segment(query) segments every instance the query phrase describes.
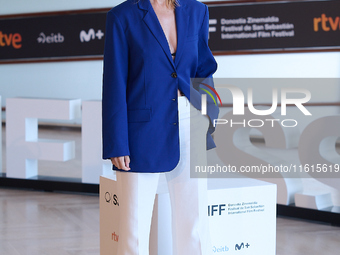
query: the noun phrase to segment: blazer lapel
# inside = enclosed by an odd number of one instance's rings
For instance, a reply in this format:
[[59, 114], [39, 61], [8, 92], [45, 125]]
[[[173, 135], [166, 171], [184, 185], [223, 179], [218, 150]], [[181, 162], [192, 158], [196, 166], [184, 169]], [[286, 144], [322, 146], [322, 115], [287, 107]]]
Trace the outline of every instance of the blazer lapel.
[[185, 42], [185, 38], [188, 25], [188, 17], [184, 9], [184, 3], [183, 6], [180, 2], [180, 6], [176, 7], [175, 12], [176, 19], [177, 37], [177, 48], [176, 52], [175, 63], [174, 62], [171, 55], [168, 43], [160, 23], [155, 12], [154, 11], [151, 4], [149, 0], [139, 0], [138, 3], [139, 8], [146, 11], [143, 20], [162, 48], [165, 54], [170, 62], [174, 67], [177, 66], [179, 59], [182, 54], [183, 44]]
[[178, 64], [181, 56], [182, 56], [188, 28], [189, 20], [189, 12], [188, 14], [183, 1], [183, 3], [179, 2], [181, 6], [177, 6], [175, 10], [176, 19], [177, 37], [177, 47], [175, 61], [176, 68]]
[[146, 10], [146, 12], [143, 18], [143, 20], [148, 27], [151, 32], [154, 36], [155, 38], [161, 46], [164, 52], [169, 60], [174, 65], [171, 55], [167, 40], [164, 33], [162, 28], [149, 0], [141, 0], [137, 3], [141, 9]]

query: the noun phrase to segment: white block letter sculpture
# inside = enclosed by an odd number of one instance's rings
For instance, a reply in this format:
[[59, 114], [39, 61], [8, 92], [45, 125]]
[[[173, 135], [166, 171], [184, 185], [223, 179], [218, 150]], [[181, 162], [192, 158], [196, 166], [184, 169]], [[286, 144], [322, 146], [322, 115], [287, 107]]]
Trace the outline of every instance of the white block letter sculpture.
[[13, 98], [6, 99], [6, 135], [7, 165], [6, 176], [9, 178], [30, 178], [38, 174], [38, 160], [65, 161], [75, 158], [75, 145], [74, 141], [69, 141], [46, 139], [38, 139], [38, 119], [71, 120], [76, 118], [80, 118], [81, 100], [77, 99], [72, 100], [54, 99]]

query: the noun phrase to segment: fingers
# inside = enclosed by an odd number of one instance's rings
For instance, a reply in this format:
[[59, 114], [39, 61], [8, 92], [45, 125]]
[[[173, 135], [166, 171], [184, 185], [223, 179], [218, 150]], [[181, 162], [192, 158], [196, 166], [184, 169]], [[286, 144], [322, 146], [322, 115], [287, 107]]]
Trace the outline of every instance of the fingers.
[[129, 156], [120, 156], [122, 157], [117, 157], [111, 158], [111, 160], [112, 164], [116, 166], [117, 168], [122, 170], [129, 171], [130, 169], [129, 165], [130, 161], [130, 160]]
[[130, 170], [129, 166], [130, 162], [130, 157], [128, 156], [124, 156], [125, 164], [126, 167]]

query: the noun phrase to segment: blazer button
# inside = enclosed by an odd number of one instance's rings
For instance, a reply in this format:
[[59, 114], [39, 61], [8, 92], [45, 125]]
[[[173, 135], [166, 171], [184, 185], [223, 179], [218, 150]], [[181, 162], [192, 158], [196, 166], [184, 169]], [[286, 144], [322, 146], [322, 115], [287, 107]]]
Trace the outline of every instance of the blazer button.
[[176, 98], [173, 98], [172, 101], [176, 101]]
[[176, 121], [174, 124], [173, 122], [173, 125], [177, 125]]
[[175, 72], [174, 71], [171, 75], [172, 78], [177, 78], [177, 73]]

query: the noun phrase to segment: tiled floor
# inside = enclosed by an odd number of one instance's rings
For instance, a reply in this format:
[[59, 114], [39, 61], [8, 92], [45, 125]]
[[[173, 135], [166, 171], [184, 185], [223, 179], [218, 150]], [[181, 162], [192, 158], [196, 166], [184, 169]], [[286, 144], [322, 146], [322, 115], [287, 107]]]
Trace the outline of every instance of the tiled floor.
[[[0, 255], [90, 255], [99, 254], [99, 201], [98, 196], [54, 193], [11, 189], [0, 189]], [[277, 221], [277, 255], [334, 255], [339, 253], [340, 247], [340, 228], [319, 223], [279, 217]]]

